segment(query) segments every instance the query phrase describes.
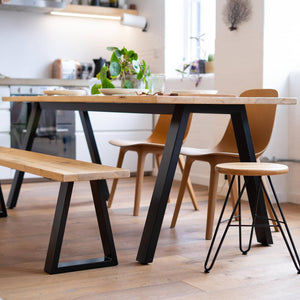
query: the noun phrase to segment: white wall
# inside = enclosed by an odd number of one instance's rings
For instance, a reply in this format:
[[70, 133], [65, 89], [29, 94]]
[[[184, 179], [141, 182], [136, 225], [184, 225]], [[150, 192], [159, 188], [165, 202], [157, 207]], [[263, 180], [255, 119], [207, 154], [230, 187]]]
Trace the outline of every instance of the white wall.
[[[293, 0], [284, 1], [276, 0], [252, 0], [253, 13], [249, 21], [240, 25], [236, 31], [230, 31], [223, 21], [222, 11], [226, 0], [218, 0], [216, 11], [216, 41], [215, 64], [215, 89], [222, 93], [238, 94], [244, 90], [254, 88], [274, 88], [278, 90], [280, 96], [295, 96], [300, 98], [300, 68], [300, 22], [298, 15], [300, 6], [299, 1]], [[263, 157], [271, 159], [300, 159], [299, 115], [300, 105], [295, 106], [278, 106], [273, 135], [268, 148]], [[275, 177], [274, 181], [281, 200], [291, 202], [300, 203], [299, 163], [288, 162], [290, 170], [289, 175]], [[206, 147], [213, 146], [222, 135], [228, 119], [223, 116], [209, 116], [205, 133], [203, 133], [203, 126], [198, 126], [198, 131], [202, 134], [200, 139], [186, 142], [195, 147]], [[208, 183], [208, 167], [204, 164], [192, 168], [191, 176], [194, 181], [203, 184]], [[295, 69], [299, 71], [289, 79], [289, 73]], [[220, 187], [224, 184], [221, 179]]]
[[263, 77], [263, 27], [264, 23], [263, 14], [263, 9], [264, 1], [260, 0], [252, 0], [252, 16], [249, 21], [238, 26], [238, 30], [230, 31], [223, 21], [223, 10], [226, 0], [217, 0], [216, 23], [216, 41], [215, 64], [215, 75], [216, 89], [223, 93], [231, 93], [238, 94], [247, 89], [254, 88], [261, 88]]
[[163, 52], [164, 46], [164, 7], [160, 0], [144, 1], [135, 1], [140, 15], [147, 17], [149, 24], [149, 30], [145, 33], [139, 29], [122, 25], [117, 21], [107, 21], [101, 20], [52, 16], [25, 12], [20, 12], [0, 11], [0, 43], [1, 47], [0, 62], [0, 73], [4, 74], [11, 77], [24, 78], [51, 78], [51, 63], [58, 58], [70, 58], [79, 60], [81, 62], [92, 62], [92, 59], [102, 57], [110, 58], [110, 53], [106, 49], [107, 46], [115, 46], [131, 48], [137, 51], [146, 62], [151, 65], [152, 72], [163, 72], [164, 68], [164, 56]]
[[[298, 102], [300, 99], [300, 92], [299, 88], [300, 78], [299, 74], [300, 68], [300, 24], [299, 15], [300, 3], [296, 0], [288, 0], [284, 1], [276, 0], [265, 0], [265, 26], [264, 49], [264, 87], [275, 87], [281, 96], [289, 96], [298, 97]], [[283, 160], [300, 160], [300, 137], [298, 129], [299, 127], [300, 106], [299, 102], [296, 106], [278, 107], [278, 113], [274, 128], [274, 133], [268, 151], [266, 151], [266, 156], [272, 156], [276, 159]], [[287, 201], [300, 204], [300, 185], [299, 175], [300, 167], [298, 163], [292, 161], [288, 162], [282, 161], [288, 165], [290, 170], [288, 175], [285, 178]]]
[[[259, 0], [253, 0], [253, 11], [252, 18], [246, 23], [241, 24], [236, 31], [230, 31], [223, 21], [223, 8], [226, 0], [218, 0], [216, 3], [216, 28], [215, 71], [214, 88], [220, 93], [238, 95], [244, 90], [252, 88], [261, 88], [263, 84], [263, 68], [262, 64], [263, 60], [263, 1]], [[191, 139], [187, 140], [186, 145], [195, 147], [206, 148], [215, 146], [221, 138], [224, 132], [230, 116], [220, 115], [196, 115], [192, 123]], [[197, 162], [193, 165], [191, 172], [191, 178], [193, 182], [207, 185], [209, 181], [209, 166], [207, 163]], [[223, 185], [224, 181], [220, 177], [220, 190]], [[198, 138], [195, 134], [198, 133]]]

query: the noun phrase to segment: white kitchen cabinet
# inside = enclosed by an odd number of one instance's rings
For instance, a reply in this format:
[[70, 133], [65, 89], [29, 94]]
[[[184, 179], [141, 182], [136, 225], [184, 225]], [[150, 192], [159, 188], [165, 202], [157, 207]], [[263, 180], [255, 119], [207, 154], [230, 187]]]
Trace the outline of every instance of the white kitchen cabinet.
[[[11, 143], [10, 142], [10, 103], [8, 102], [3, 102], [1, 97], [5, 97], [10, 95], [9, 87], [7, 86], [0, 86], [0, 139], [0, 146], [6, 147], [10, 147]], [[9, 168], [4, 167], [0, 167], [0, 179], [8, 179], [12, 178], [13, 174], [13, 171]]]
[[2, 109], [1, 111], [0, 109], [0, 132], [2, 132], [9, 133], [10, 131], [10, 112], [11, 111]]
[[[90, 117], [101, 159], [103, 164], [107, 164], [115, 167], [119, 153], [119, 148], [109, 144], [109, 140], [116, 139], [138, 140], [142, 140], [148, 137], [152, 133], [153, 123], [153, 116], [146, 114], [115, 113], [97, 112], [90, 112]], [[80, 160], [90, 161], [90, 156], [81, 124], [80, 118], [78, 113], [76, 113], [76, 158]], [[125, 157], [123, 167], [128, 169], [132, 172], [136, 172], [137, 160], [137, 154], [133, 152], [128, 152]], [[151, 154], [146, 158], [145, 171], [153, 171], [153, 158]]]
[[[12, 178], [13, 174], [13, 171], [9, 168], [4, 167], [0, 166], [0, 180], [3, 179], [8, 179]], [[6, 147], [10, 147], [10, 135], [8, 131], [8, 133], [4, 133], [0, 132], [0, 146]]]
[[[98, 112], [89, 112], [89, 116], [93, 127], [94, 132], [100, 131], [104, 131], [108, 132], [115, 131], [131, 131], [135, 132], [148, 130], [152, 131], [153, 127], [153, 116], [150, 114], [119, 113]], [[83, 131], [80, 118], [78, 113], [76, 111], [75, 119], [76, 117], [76, 132], [81, 132]]]
[[0, 110], [9, 110], [10, 108], [10, 103], [8, 102], [4, 102], [2, 101], [2, 97], [6, 97], [10, 96], [10, 90], [8, 86], [0, 86]]

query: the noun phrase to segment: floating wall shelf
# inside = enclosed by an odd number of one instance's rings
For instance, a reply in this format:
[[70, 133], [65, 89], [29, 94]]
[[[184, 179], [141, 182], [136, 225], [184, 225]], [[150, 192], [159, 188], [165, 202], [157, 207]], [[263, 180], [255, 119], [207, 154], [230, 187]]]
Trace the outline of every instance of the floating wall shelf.
[[80, 14], [84, 15], [88, 15], [101, 16], [115, 17], [120, 19], [124, 13], [135, 15], [139, 15], [138, 14], [137, 10], [129, 9], [114, 8], [106, 7], [95, 6], [75, 5], [66, 5], [66, 8], [61, 10], [57, 10], [54, 12], [73, 14], [80, 15]]

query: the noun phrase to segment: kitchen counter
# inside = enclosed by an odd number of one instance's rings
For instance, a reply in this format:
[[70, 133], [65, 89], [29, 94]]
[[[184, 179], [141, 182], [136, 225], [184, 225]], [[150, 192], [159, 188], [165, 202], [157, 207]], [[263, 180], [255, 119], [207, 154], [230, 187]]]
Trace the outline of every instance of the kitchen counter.
[[77, 80], [57, 79], [50, 78], [36, 79], [16, 78], [0, 78], [0, 86], [21, 85], [40, 85], [47, 86], [45, 85], [56, 86], [62, 86], [67, 87], [65, 86], [80, 87], [86, 87], [90, 86], [88, 84], [89, 80]]

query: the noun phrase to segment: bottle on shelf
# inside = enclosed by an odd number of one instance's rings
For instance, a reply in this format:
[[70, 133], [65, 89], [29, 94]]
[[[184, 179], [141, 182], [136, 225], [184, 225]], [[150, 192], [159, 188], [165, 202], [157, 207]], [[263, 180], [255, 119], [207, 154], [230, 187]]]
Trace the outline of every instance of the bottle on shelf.
[[109, 6], [112, 7], [118, 8], [119, 6], [119, 1], [117, 0], [109, 0]]

